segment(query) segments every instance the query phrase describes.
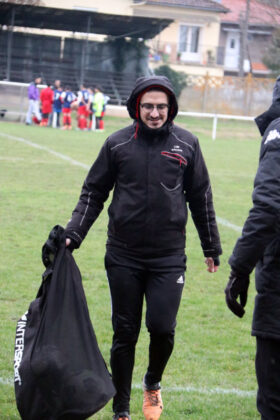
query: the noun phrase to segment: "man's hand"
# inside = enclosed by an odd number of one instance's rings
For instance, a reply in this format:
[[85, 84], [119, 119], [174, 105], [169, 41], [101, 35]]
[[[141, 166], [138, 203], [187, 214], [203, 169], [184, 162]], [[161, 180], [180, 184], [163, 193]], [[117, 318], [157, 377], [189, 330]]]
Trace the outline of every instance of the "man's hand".
[[[245, 313], [244, 307], [245, 307], [247, 300], [247, 296], [249, 285], [250, 280], [248, 274], [243, 274], [239, 273], [232, 269], [230, 274], [228, 283], [225, 290], [226, 300], [227, 305], [232, 312], [239, 317], [242, 318]], [[239, 296], [240, 300], [240, 304], [237, 300]]]
[[77, 248], [77, 244], [76, 244], [75, 240], [71, 239], [67, 237], [66, 237], [65, 241], [65, 245], [71, 253]]
[[211, 273], [217, 272], [218, 268], [219, 268], [220, 262], [218, 257], [216, 258], [208, 257], [205, 259], [205, 263], [207, 266], [207, 271]]

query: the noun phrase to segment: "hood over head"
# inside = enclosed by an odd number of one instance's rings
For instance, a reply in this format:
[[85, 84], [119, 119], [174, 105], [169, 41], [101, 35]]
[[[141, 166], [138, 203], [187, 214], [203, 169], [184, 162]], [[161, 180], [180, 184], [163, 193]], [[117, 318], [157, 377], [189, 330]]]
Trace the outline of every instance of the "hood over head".
[[172, 84], [167, 77], [163, 76], [151, 76], [147, 77], [141, 77], [136, 80], [136, 84], [129, 97], [127, 101], [127, 107], [130, 117], [135, 120], [139, 120], [139, 106], [142, 95], [148, 91], [154, 88], [160, 89], [168, 95], [170, 108], [169, 109], [168, 120], [169, 122], [173, 121], [177, 114], [178, 110], [178, 105], [177, 101]]
[[263, 136], [268, 125], [274, 120], [280, 117], [280, 77], [279, 75], [274, 86], [273, 91], [273, 95], [272, 104], [267, 111], [266, 111], [255, 118], [255, 121], [259, 129], [261, 135]]
[[273, 101], [272, 101], [273, 103], [280, 99], [280, 76], [278, 76], [276, 80], [276, 82], [273, 89]]

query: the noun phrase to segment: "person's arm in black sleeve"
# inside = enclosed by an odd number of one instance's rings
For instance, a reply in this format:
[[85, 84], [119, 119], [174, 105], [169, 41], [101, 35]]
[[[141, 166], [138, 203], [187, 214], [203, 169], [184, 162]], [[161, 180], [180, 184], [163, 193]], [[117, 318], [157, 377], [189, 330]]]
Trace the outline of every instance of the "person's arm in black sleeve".
[[[280, 189], [280, 141], [276, 140], [266, 143], [264, 137], [261, 153], [259, 165], [255, 179], [253, 195], [253, 206], [244, 225], [241, 236], [237, 241], [229, 261], [232, 270], [225, 291], [227, 304], [230, 310], [237, 316], [242, 317], [245, 312], [244, 308], [247, 300], [247, 293], [249, 285], [249, 276], [255, 267], [257, 263], [263, 256], [265, 249], [275, 236], [279, 234], [280, 206], [280, 197], [279, 193]], [[236, 300], [240, 297], [240, 303]]]
[[252, 194], [253, 206], [245, 223], [241, 235], [236, 244], [228, 263], [236, 270], [248, 274], [252, 272], [257, 262], [263, 255], [265, 249], [279, 229], [280, 209], [280, 140], [275, 140], [263, 145], [259, 165], [255, 179], [253, 195]]
[[199, 235], [204, 255], [206, 258], [212, 257], [218, 266], [219, 263], [218, 257], [222, 252], [219, 235], [213, 203], [212, 191], [209, 177], [206, 165], [198, 141], [194, 150], [193, 159], [185, 174], [185, 186], [186, 196], [192, 216], [194, 222]]
[[78, 248], [85, 237], [88, 231], [102, 210], [104, 205], [115, 182], [115, 168], [111, 160], [109, 140], [107, 140], [104, 144], [96, 160], [92, 166], [84, 182], [79, 200], [72, 214], [72, 217], [65, 228], [66, 237], [71, 239], [71, 248]]

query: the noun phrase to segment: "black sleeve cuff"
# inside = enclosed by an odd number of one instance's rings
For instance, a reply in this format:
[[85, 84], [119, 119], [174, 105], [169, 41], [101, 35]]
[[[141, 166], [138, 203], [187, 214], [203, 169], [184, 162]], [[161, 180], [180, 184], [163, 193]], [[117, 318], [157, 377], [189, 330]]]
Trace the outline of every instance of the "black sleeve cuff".
[[82, 239], [76, 232], [72, 231], [65, 230], [65, 234], [66, 238], [67, 238], [71, 239], [71, 243], [67, 248], [72, 251], [79, 248], [82, 242]]

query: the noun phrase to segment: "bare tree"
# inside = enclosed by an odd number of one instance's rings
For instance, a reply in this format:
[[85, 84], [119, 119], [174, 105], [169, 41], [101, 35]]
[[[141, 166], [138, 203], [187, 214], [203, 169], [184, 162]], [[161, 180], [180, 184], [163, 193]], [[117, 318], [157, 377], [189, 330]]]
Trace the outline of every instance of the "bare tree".
[[274, 28], [272, 34], [272, 39], [271, 44], [268, 48], [263, 58], [264, 64], [271, 70], [274, 75], [280, 75], [280, 0], [254, 0], [258, 3], [265, 7], [266, 5], [266, 13], [270, 18], [271, 24]]
[[244, 60], [248, 59], [248, 50], [247, 46], [248, 32], [248, 28], [250, 12], [250, 0], [246, 0], [246, 7], [245, 14], [244, 18], [240, 18], [241, 38], [240, 52], [239, 63], [239, 75], [240, 77], [244, 77]]
[[265, 15], [263, 16], [263, 20], [267, 20], [267, 17], [269, 17], [271, 23], [275, 26], [280, 26], [280, 0], [254, 0], [255, 3], [258, 3], [263, 6], [263, 7], [265, 11]]

